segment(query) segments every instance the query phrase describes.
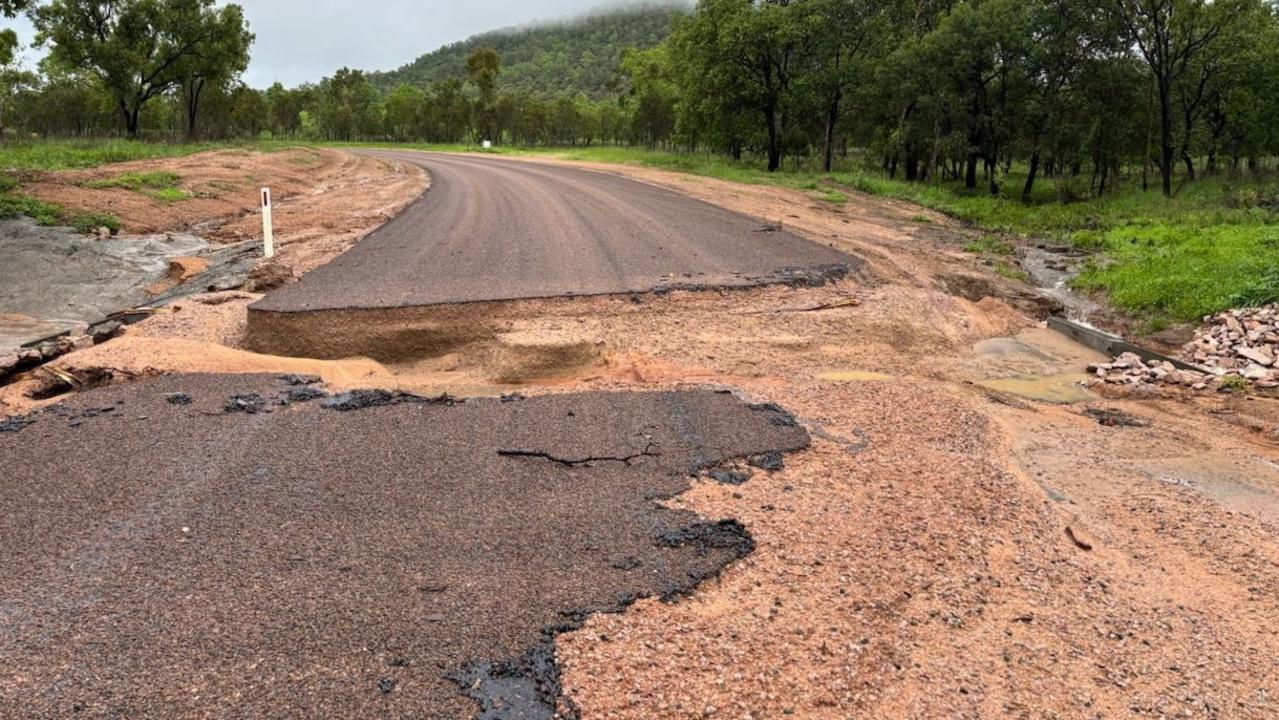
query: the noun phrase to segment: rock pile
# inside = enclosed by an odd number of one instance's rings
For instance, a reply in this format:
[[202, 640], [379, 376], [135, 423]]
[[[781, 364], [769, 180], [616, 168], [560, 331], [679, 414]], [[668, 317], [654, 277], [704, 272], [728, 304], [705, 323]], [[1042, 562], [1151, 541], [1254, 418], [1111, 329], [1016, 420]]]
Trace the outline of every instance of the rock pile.
[[1186, 370], [1180, 370], [1168, 362], [1148, 362], [1133, 353], [1124, 353], [1112, 362], [1089, 365], [1088, 371], [1096, 376], [1103, 383], [1117, 385], [1159, 384], [1174, 386], [1182, 386], [1198, 390], [1221, 387], [1223, 380], [1217, 375]]
[[1112, 362], [1092, 365], [1088, 369], [1103, 383], [1115, 385], [1157, 384], [1188, 387], [1197, 390], [1230, 390], [1248, 387], [1265, 390], [1279, 388], [1279, 303], [1257, 308], [1232, 310], [1204, 319], [1205, 324], [1196, 334], [1194, 340], [1183, 347], [1180, 356], [1185, 362], [1202, 368], [1203, 372], [1179, 369], [1169, 362], [1148, 362], [1133, 353], [1126, 353]]
[[1182, 355], [1187, 360], [1214, 372], [1223, 371], [1227, 374], [1236, 374], [1258, 387], [1266, 389], [1279, 387], [1279, 303], [1257, 308], [1232, 310], [1205, 318], [1205, 326], [1197, 334], [1194, 340], [1183, 348]]

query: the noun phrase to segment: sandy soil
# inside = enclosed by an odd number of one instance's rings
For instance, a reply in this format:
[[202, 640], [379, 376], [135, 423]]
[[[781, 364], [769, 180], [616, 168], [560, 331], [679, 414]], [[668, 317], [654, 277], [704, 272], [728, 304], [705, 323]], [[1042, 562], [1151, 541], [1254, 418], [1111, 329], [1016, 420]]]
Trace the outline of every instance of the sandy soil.
[[[330, 149], [298, 148], [270, 152], [219, 150], [177, 158], [120, 163], [89, 170], [46, 173], [32, 177], [23, 186], [23, 192], [77, 211], [109, 212], [122, 219], [122, 233], [139, 235], [183, 230], [215, 242], [230, 243], [261, 238], [259, 188], [268, 187], [272, 190], [277, 241], [281, 260], [300, 273], [316, 267], [350, 246], [351, 242], [390, 217], [425, 189], [428, 178], [419, 167]], [[187, 200], [168, 203], [124, 188], [96, 189], [85, 186], [93, 181], [113, 178], [127, 173], [169, 171], [180, 175], [179, 187], [189, 195]]]
[[[315, 372], [337, 387], [375, 384], [454, 394], [537, 393], [597, 388], [662, 389], [689, 385], [729, 387], [757, 401], [776, 401], [801, 417], [815, 437], [814, 449], [789, 458], [786, 470], [734, 487], [705, 482], [672, 503], [712, 517], [736, 517], [752, 531], [759, 549], [689, 599], [673, 603], [644, 600], [624, 614], [598, 616], [557, 644], [565, 689], [585, 718], [944, 718], [1277, 717], [1279, 709], [1279, 463], [1279, 403], [1266, 398], [1101, 398], [1077, 387], [1078, 373], [1095, 356], [1041, 328], [1027, 293], [960, 253], [963, 241], [941, 217], [921, 225], [917, 208], [863, 197], [836, 207], [798, 191], [731, 184], [636, 168], [610, 169], [770, 219], [866, 258], [866, 273], [823, 288], [684, 293], [642, 298], [596, 298], [473, 306], [475, 331], [431, 355], [388, 364], [361, 359], [327, 362], [264, 357], [239, 351], [243, 298], [204, 297], [143, 323], [123, 339], [57, 361], [69, 373], [114, 366], [132, 373], [217, 370]], [[1137, 424], [1111, 427], [1085, 414], [1102, 408], [1126, 413]], [[14, 385], [0, 401], [20, 402]]]

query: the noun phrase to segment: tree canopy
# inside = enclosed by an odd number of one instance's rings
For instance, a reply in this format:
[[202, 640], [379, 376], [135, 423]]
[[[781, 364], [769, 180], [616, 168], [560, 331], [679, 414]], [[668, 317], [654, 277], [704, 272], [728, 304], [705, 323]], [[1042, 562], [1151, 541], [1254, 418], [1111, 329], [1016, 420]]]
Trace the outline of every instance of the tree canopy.
[[62, 69], [94, 75], [115, 103], [130, 136], [138, 136], [142, 109], [148, 102], [196, 76], [234, 75], [247, 64], [247, 51], [253, 37], [247, 33], [241, 8], [235, 4], [216, 9], [213, 0], [55, 0], [35, 8], [31, 14], [38, 32], [37, 43], [49, 47], [49, 62]]

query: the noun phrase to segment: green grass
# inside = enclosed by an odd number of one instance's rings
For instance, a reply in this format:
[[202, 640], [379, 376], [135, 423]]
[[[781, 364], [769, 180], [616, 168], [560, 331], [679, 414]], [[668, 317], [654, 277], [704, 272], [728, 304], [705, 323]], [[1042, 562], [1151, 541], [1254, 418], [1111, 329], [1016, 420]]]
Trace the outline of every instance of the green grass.
[[0, 144], [0, 169], [7, 172], [42, 171], [88, 168], [120, 162], [182, 156], [226, 146], [207, 143], [181, 144], [154, 143], [120, 140], [91, 141], [49, 140], [47, 141], [21, 142]]
[[190, 198], [189, 194], [179, 187], [181, 177], [176, 173], [168, 171], [154, 171], [142, 173], [133, 172], [86, 183], [86, 187], [97, 189], [121, 188], [139, 193], [163, 202], [177, 202]]
[[133, 172], [87, 183], [87, 187], [99, 189], [110, 188], [122, 188], [134, 191], [169, 189], [175, 188], [180, 180], [180, 176], [176, 173], [168, 171], [155, 171], [142, 173]]
[[119, 218], [109, 213], [77, 213], [69, 215], [65, 219], [67, 224], [81, 232], [87, 233], [92, 232], [102, 227], [108, 228], [113, 235], [119, 232], [121, 225]]
[[[538, 155], [578, 161], [628, 164], [676, 171], [741, 183], [773, 185], [835, 193], [841, 188], [909, 201], [948, 215], [966, 225], [1010, 238], [1034, 238], [1094, 250], [1101, 256], [1075, 281], [1078, 289], [1105, 293], [1115, 306], [1155, 327], [1170, 321], [1191, 321], [1233, 306], [1279, 302], [1279, 212], [1257, 206], [1279, 202], [1279, 184], [1263, 182], [1232, 183], [1215, 177], [1190, 183], [1171, 201], [1154, 190], [1143, 192], [1132, 177], [1123, 180], [1100, 198], [1068, 203], [1057, 202], [1058, 188], [1051, 178], [1038, 181], [1031, 203], [1020, 202], [1020, 191], [1024, 176], [1013, 175], [1002, 180], [1002, 197], [990, 197], [984, 183], [978, 192], [968, 192], [957, 184], [910, 183], [886, 178], [879, 169], [864, 170], [861, 161], [849, 160], [834, 173], [824, 174], [787, 164], [783, 172], [770, 174], [761, 169], [758, 159], [739, 162], [708, 154], [680, 154], [621, 147], [528, 149], [499, 146], [492, 152], [509, 155]], [[1007, 241], [987, 237], [965, 248], [979, 254], [1010, 255], [1013, 248]], [[420, 148], [451, 153], [476, 149], [467, 145], [427, 145]], [[1076, 180], [1062, 186], [1072, 195], [1088, 191], [1088, 182]], [[1020, 278], [1020, 273], [1004, 262], [1001, 273]], [[925, 224], [929, 217], [919, 213], [911, 221]]]
[[1007, 241], [997, 236], [988, 235], [969, 243], [964, 247], [964, 251], [969, 253], [981, 255], [991, 255], [1006, 256], [1011, 255], [1015, 252], [1015, 247]]
[[116, 140], [47, 140], [7, 142], [0, 143], [0, 172], [50, 171], [89, 168], [121, 162], [185, 156], [204, 151], [235, 149], [249, 151], [273, 152], [298, 147], [299, 143], [280, 141], [169, 143]]
[[1234, 374], [1223, 376], [1220, 385], [1221, 389], [1228, 392], [1245, 392], [1248, 388], [1248, 381], [1240, 375]]
[[61, 224], [64, 217], [64, 211], [60, 206], [45, 202], [25, 196], [6, 192], [0, 195], [0, 217], [12, 217], [18, 215], [26, 215], [36, 220], [39, 224], [48, 226]]
[[101, 227], [107, 227], [114, 234], [118, 232], [121, 226], [119, 218], [108, 213], [69, 213], [61, 206], [11, 192], [2, 192], [0, 196], [0, 217], [9, 217], [24, 215], [31, 217], [39, 224], [45, 226], [69, 226], [86, 233], [94, 231]]

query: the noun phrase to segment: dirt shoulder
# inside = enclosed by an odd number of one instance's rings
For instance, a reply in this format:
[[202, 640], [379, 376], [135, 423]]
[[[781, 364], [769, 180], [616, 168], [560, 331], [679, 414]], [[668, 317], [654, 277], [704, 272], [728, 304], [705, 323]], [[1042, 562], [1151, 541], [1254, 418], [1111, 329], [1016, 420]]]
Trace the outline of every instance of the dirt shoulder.
[[[86, 329], [112, 313], [210, 287], [264, 289], [290, 281], [336, 257], [422, 194], [430, 182], [425, 172], [415, 165], [328, 149], [293, 148], [274, 152], [222, 150], [178, 158], [122, 163], [89, 170], [27, 175], [22, 192], [77, 212], [108, 213], [121, 219], [122, 232], [106, 239], [61, 228], [41, 228], [21, 219], [5, 221], [0, 242], [7, 249], [0, 303], [7, 314], [0, 317], [0, 365], [22, 343], [63, 332], [81, 348]], [[265, 185], [273, 190], [277, 258], [261, 262], [259, 189]], [[158, 177], [183, 199], [172, 199], [139, 180]], [[240, 316], [252, 298], [236, 298], [223, 312], [237, 306]], [[185, 298], [161, 309], [167, 315], [186, 305]], [[193, 323], [178, 323], [184, 332], [197, 330]], [[39, 360], [25, 357], [23, 368]]]
[[[1081, 371], [1097, 357], [1042, 328], [1029, 293], [961, 252], [965, 239], [943, 219], [904, 204], [861, 197], [833, 206], [800, 191], [728, 183], [645, 169], [602, 167], [773, 221], [866, 259], [865, 272], [826, 286], [479, 304], [396, 321], [397, 334], [463, 328], [423, 354], [386, 364], [363, 358], [322, 362], [244, 353], [242, 294], [204, 296], [142, 323], [121, 338], [55, 362], [67, 373], [302, 372], [320, 374], [334, 387], [387, 386], [429, 394], [555, 393], [587, 389], [661, 390], [692, 386], [726, 387], [757, 402], [775, 402], [796, 414], [814, 436], [814, 447], [738, 486], [703, 480], [671, 504], [712, 518], [737, 517], [752, 533], [758, 549], [687, 599], [672, 603], [645, 599], [623, 614], [596, 616], [556, 645], [563, 687], [585, 718], [785, 717], [1275, 717], [1273, 690], [1279, 682], [1279, 533], [1279, 402], [1229, 396], [1104, 399], [1078, 387]], [[14, 402], [24, 388], [9, 386], [0, 397]]]
[[[220, 150], [176, 158], [122, 163], [86, 170], [33, 174], [22, 186], [22, 193], [80, 212], [111, 213], [119, 218], [123, 235], [143, 235], [167, 232], [188, 232], [218, 244], [260, 239], [259, 189], [272, 188], [277, 241], [283, 248], [282, 255], [299, 273], [321, 264], [347, 247], [352, 236], [359, 237], [397, 212], [407, 201], [415, 198], [427, 187], [427, 175], [416, 166], [325, 148], [293, 148], [276, 151]], [[187, 199], [171, 201], [155, 197], [155, 193], [123, 187], [93, 187], [123, 176], [170, 173], [176, 176], [175, 188]], [[306, 242], [306, 247], [288, 247]]]

